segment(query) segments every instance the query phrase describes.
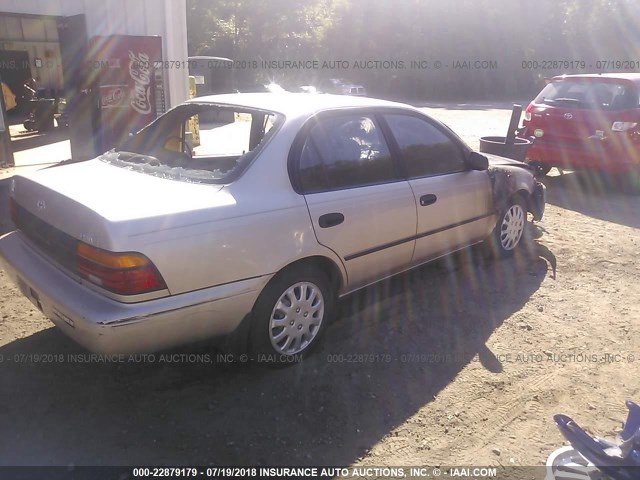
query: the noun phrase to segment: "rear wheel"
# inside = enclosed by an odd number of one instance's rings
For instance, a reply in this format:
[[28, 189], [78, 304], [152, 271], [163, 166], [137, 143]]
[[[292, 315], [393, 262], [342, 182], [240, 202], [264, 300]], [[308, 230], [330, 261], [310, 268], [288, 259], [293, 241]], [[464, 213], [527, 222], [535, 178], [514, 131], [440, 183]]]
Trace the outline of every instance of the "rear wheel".
[[533, 161], [529, 162], [529, 165], [533, 167], [535, 170], [534, 174], [536, 178], [541, 178], [547, 175], [550, 171], [552, 167], [543, 163], [539, 161]]
[[307, 267], [295, 267], [280, 273], [271, 281], [260, 295], [254, 307], [251, 334], [251, 348], [259, 363], [268, 363], [276, 366], [294, 363], [309, 353], [317, 344], [333, 311], [335, 303], [335, 293], [326, 275], [321, 271]]
[[28, 131], [35, 131], [36, 129], [36, 124], [34, 120], [28, 119], [23, 124], [24, 128]]
[[625, 193], [629, 194], [636, 195], [640, 194], [640, 171], [632, 171], [626, 173], [620, 177], [622, 189]]
[[512, 255], [522, 243], [527, 219], [527, 211], [523, 200], [519, 197], [513, 197], [508, 203], [506, 207], [501, 213], [490, 239], [491, 250], [495, 255], [504, 257]]

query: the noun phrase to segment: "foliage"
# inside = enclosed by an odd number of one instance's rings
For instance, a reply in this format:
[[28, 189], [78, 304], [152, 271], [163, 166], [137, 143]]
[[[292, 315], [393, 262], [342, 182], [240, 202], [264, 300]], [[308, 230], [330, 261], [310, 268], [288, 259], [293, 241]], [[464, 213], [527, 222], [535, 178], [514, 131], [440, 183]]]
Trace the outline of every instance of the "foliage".
[[[240, 81], [274, 81], [284, 84], [320, 84], [323, 79], [343, 77], [366, 86], [370, 93], [405, 98], [476, 98], [529, 96], [539, 90], [545, 77], [564, 73], [597, 72], [603, 60], [640, 60], [637, 50], [638, 35], [633, 23], [633, 18], [639, 18], [640, 8], [634, 0], [539, 0], [535, 2], [515, 2], [511, 0], [404, 0], [398, 2], [361, 0], [272, 0], [265, 2], [247, 0], [187, 0], [188, 41], [190, 54], [224, 56], [237, 60], [258, 60], [258, 68], [246, 68], [236, 71]], [[305, 69], [287, 68], [263, 68], [263, 61], [293, 60], [348, 61], [350, 67]], [[497, 62], [496, 68], [474, 68], [476, 60]], [[526, 60], [546, 62], [545, 67], [522, 64]], [[373, 67], [371, 61], [396, 61]], [[353, 68], [358, 61], [364, 62], [364, 68]], [[442, 62], [439, 70], [433, 65], [437, 61]]]

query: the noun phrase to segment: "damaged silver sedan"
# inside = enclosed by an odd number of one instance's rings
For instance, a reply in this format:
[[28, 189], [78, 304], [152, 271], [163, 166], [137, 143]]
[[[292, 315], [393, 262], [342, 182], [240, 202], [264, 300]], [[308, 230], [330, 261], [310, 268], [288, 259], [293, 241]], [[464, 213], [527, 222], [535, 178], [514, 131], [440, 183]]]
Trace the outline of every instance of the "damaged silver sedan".
[[345, 96], [286, 94], [221, 95], [194, 99], [166, 113], [117, 148], [93, 160], [51, 168], [14, 178], [11, 193], [11, 212], [17, 230], [0, 238], [0, 259], [5, 270], [22, 291], [59, 329], [90, 350], [102, 353], [147, 352], [234, 333], [251, 353], [285, 359], [310, 352], [334, 315], [337, 298], [381, 280], [479, 242], [488, 242], [496, 253], [508, 255], [521, 245], [528, 213], [539, 221], [544, 211], [544, 188], [523, 163], [474, 153], [448, 128], [411, 106], [378, 100]]

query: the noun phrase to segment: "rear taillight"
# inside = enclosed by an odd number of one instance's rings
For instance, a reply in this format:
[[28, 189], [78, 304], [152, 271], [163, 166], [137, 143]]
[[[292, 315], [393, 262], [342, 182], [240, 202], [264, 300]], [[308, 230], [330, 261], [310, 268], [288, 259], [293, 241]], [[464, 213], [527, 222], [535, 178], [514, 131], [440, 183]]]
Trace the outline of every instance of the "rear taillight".
[[161, 275], [151, 261], [145, 256], [139, 253], [132, 252], [124, 253], [115, 253], [93, 247], [85, 243], [79, 242], [76, 249], [77, 271], [78, 275], [94, 284], [117, 294], [130, 295], [145, 293], [166, 289], [166, 285]]
[[526, 109], [524, 115], [524, 121], [531, 121], [532, 117], [532, 114], [533, 106], [531, 103]]
[[635, 122], [629, 122], [617, 121], [612, 124], [611, 130], [617, 132], [622, 132], [635, 128], [638, 124]]

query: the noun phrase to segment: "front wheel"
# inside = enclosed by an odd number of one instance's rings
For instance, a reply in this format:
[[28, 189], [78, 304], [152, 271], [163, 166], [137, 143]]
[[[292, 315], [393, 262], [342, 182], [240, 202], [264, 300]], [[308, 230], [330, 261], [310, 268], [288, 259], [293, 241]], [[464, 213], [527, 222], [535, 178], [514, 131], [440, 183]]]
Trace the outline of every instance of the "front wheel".
[[271, 281], [260, 295], [254, 307], [251, 332], [251, 351], [256, 355], [259, 363], [261, 358], [268, 363], [276, 365], [288, 364], [308, 354], [317, 344], [335, 305], [335, 293], [326, 275], [320, 271], [309, 268], [302, 267], [289, 269], [280, 273]]
[[506, 207], [501, 213], [490, 239], [491, 250], [498, 256], [511, 256], [522, 243], [525, 228], [527, 219], [527, 211], [522, 200], [516, 197], [511, 199], [508, 203]]

